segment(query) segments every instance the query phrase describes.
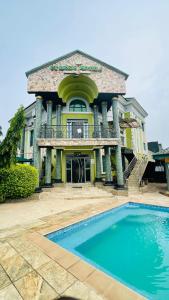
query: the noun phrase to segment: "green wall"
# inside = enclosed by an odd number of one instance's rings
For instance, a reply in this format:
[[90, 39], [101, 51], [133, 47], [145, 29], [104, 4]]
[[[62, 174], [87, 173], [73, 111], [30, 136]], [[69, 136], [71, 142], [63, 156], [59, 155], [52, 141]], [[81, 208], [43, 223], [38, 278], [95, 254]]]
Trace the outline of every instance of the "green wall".
[[[131, 128], [126, 128], [126, 140], [127, 148], [132, 149], [132, 132]], [[125, 118], [130, 118], [131, 116], [130, 117], [130, 112], [125, 112], [127, 113], [124, 113]]]
[[93, 114], [92, 112], [90, 113], [76, 113], [78, 114], [74, 113], [62, 113], [62, 125], [66, 125], [67, 124], [67, 120], [69, 119], [73, 120], [71, 119], [79, 119], [88, 120], [88, 124], [90, 125], [94, 125], [94, 121]]

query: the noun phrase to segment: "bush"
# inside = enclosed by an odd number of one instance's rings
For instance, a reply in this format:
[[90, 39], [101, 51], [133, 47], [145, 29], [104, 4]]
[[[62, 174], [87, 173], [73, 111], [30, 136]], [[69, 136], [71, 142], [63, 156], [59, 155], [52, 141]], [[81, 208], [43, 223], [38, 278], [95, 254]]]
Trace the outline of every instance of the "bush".
[[7, 179], [9, 175], [9, 169], [7, 169], [3, 168], [5, 169], [0, 169], [0, 203], [6, 202], [5, 201], [5, 182]]
[[6, 169], [0, 169], [0, 194], [1, 194], [7, 198], [15, 199], [16, 198], [22, 198], [30, 196], [35, 190], [36, 187], [38, 183], [38, 171], [32, 166], [24, 164], [18, 164]]

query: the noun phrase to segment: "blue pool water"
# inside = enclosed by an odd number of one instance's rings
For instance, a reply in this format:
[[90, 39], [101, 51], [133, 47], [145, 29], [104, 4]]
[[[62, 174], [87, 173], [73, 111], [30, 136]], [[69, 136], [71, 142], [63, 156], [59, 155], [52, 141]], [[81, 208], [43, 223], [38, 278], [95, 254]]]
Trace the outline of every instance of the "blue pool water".
[[145, 296], [149, 299], [165, 300], [169, 299], [169, 208], [165, 208], [157, 206], [138, 204], [129, 202], [129, 203], [118, 208], [113, 209], [63, 229], [47, 235], [48, 238], [63, 247], [74, 253], [111, 276], [117, 279]]

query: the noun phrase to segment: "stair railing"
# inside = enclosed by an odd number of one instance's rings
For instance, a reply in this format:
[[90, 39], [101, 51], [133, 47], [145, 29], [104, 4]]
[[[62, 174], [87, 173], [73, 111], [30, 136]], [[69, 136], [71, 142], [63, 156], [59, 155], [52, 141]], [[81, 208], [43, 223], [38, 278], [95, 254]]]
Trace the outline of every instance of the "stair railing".
[[135, 166], [137, 161], [137, 157], [136, 159], [135, 155], [129, 164], [124, 172], [124, 180], [126, 180], [128, 178]]

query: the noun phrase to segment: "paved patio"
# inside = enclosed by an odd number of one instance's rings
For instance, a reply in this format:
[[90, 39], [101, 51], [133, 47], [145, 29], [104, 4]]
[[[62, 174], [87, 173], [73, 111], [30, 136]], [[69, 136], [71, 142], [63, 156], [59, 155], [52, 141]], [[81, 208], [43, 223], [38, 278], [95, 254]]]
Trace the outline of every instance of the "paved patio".
[[[125, 197], [113, 197], [101, 198], [97, 201], [94, 199], [68, 200], [64, 200], [64, 205], [57, 200], [56, 205], [51, 206], [50, 197], [44, 194], [41, 200], [33, 200], [25, 202], [4, 204], [0, 206], [0, 221], [4, 228], [0, 230], [0, 299], [7, 300], [13, 300], [17, 299], [32, 300], [38, 299], [43, 300], [58, 299], [62, 296], [69, 296], [84, 300], [119, 299], [145, 299], [143, 297], [119, 282], [115, 280], [83, 261], [78, 257], [65, 250], [47, 239], [42, 235], [87, 218], [88, 217], [118, 206], [129, 201], [139, 202], [160, 205], [169, 206], [169, 198], [158, 193], [158, 188], [152, 186], [147, 193]], [[21, 213], [26, 209], [25, 213], [27, 217], [39, 204], [40, 208], [30, 218], [30, 222], [26, 216], [26, 222], [21, 217]], [[5, 210], [5, 218], [12, 218], [14, 226], [11, 227], [12, 221], [7, 220], [4, 227], [5, 219], [1, 220]], [[10, 223], [10, 228], [6, 228]]]

